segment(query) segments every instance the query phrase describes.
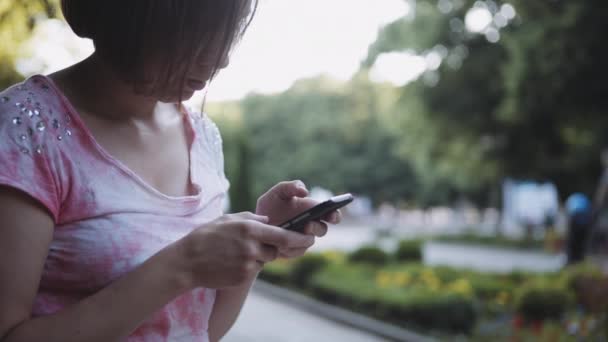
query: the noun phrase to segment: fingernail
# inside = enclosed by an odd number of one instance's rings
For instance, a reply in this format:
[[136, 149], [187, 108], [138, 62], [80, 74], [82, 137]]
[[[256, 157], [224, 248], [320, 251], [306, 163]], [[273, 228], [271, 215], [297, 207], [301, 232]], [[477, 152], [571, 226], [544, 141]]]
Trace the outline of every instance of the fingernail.
[[296, 182], [296, 186], [302, 189], [306, 189], [306, 187], [304, 183], [300, 180], [297, 180]]

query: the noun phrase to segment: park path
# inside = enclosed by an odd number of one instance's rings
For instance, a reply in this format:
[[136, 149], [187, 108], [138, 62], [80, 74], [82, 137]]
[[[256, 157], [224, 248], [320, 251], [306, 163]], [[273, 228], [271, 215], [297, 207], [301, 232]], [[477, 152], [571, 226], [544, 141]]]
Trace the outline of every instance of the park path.
[[[566, 258], [564, 254], [549, 254], [538, 251], [530, 251], [488, 247], [458, 243], [427, 242], [423, 249], [423, 262], [428, 265], [440, 265], [469, 268], [480, 271], [495, 272], [508, 272], [514, 270], [537, 272], [549, 272], [559, 270], [565, 263]], [[316, 251], [332, 250], [351, 251], [365, 244], [374, 243], [376, 235], [373, 229], [366, 226], [342, 224], [338, 226], [332, 226], [325, 237], [318, 238], [311, 250]], [[380, 242], [388, 250], [395, 248], [397, 239]]]
[[228, 334], [220, 341], [227, 342], [338, 342], [344, 341], [353, 342], [384, 342], [385, 340], [358, 330], [323, 318], [260, 293], [254, 289], [250, 293], [245, 303], [238, 320]]

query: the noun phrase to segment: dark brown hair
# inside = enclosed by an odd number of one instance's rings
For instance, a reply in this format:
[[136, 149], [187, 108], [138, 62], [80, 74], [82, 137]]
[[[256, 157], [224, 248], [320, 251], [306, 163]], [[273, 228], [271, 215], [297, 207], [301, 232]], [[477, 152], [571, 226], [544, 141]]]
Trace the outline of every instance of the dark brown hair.
[[[63, 15], [75, 33], [81, 37], [92, 39], [97, 51], [103, 59], [138, 89], [146, 85], [149, 92], [167, 86], [173, 80], [177, 79], [183, 86], [187, 72], [201, 53], [206, 53], [210, 45], [217, 45], [220, 51], [211, 51], [216, 58], [212, 68], [212, 77], [217, 73], [223, 56], [230, 52], [233, 45], [243, 34], [251, 21], [257, 7], [257, 0], [61, 0]], [[150, 60], [154, 60], [157, 72], [151, 76], [145, 69]]]

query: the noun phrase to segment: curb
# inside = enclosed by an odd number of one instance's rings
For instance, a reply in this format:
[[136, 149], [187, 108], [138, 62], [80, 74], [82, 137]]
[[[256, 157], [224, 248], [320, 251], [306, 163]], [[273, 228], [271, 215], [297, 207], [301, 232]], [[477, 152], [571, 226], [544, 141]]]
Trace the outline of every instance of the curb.
[[438, 340], [415, 333], [400, 327], [382, 322], [354, 312], [327, 304], [290, 290], [285, 289], [269, 283], [258, 278], [253, 285], [253, 290], [262, 295], [280, 299], [286, 303], [299, 307], [299, 308], [326, 318], [393, 341], [422, 342], [429, 342]]

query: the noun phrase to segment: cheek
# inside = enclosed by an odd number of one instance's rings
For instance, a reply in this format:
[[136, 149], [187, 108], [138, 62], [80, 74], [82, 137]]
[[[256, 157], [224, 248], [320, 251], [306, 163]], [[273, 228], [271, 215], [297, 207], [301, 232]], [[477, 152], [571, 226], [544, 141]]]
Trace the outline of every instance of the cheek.
[[184, 88], [183, 93], [182, 91], [180, 97], [180, 92], [177, 86], [176, 89], [165, 91], [157, 95], [158, 100], [162, 102], [167, 103], [179, 102], [180, 100], [185, 101], [189, 99], [194, 95], [194, 91], [187, 89], [189, 88]]

